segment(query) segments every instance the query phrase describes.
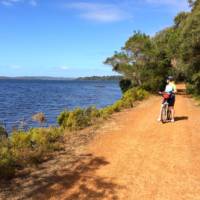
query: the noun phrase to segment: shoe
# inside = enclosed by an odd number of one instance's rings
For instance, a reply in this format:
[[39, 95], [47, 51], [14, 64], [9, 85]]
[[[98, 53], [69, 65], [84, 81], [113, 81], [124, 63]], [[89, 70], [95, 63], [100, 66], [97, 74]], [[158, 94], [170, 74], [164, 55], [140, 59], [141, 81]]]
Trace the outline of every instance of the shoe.
[[156, 120], [159, 122], [161, 122], [161, 119], [159, 118]]
[[170, 121], [173, 123], [176, 121], [173, 119]]

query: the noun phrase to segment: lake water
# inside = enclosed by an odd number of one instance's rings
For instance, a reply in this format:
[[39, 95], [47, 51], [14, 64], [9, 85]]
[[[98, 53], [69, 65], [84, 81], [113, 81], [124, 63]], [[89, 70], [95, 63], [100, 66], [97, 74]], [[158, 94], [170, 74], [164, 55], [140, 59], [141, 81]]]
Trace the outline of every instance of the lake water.
[[23, 125], [28, 128], [33, 127], [38, 125], [31, 120], [32, 115], [41, 112], [45, 113], [47, 120], [47, 125], [56, 125], [56, 119], [60, 112], [66, 109], [70, 110], [76, 107], [87, 107], [93, 105], [99, 108], [104, 107], [113, 103], [121, 97], [121, 92], [117, 81], [79, 81], [75, 80], [65, 81], [32, 80], [31, 80], [0, 80], [0, 121], [6, 125], [7, 130], [11, 131], [12, 128], [20, 125], [23, 121]]

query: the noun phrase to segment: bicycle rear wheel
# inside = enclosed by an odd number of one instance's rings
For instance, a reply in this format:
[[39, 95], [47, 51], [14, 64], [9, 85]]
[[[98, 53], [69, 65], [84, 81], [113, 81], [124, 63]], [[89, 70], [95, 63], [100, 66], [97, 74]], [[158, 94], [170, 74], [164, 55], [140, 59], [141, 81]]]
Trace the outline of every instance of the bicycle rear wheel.
[[165, 104], [164, 103], [161, 113], [161, 120], [164, 124], [165, 123], [167, 122], [168, 114], [168, 106]]
[[172, 119], [172, 114], [170, 109], [168, 107], [167, 115], [167, 119], [170, 120]]

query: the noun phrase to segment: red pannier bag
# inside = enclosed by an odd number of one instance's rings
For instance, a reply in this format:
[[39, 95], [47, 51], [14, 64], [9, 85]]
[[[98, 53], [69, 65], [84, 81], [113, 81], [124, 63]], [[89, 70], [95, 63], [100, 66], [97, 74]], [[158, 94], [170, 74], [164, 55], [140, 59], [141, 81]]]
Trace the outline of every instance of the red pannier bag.
[[164, 100], [165, 99], [169, 99], [171, 95], [168, 93], [163, 93]]

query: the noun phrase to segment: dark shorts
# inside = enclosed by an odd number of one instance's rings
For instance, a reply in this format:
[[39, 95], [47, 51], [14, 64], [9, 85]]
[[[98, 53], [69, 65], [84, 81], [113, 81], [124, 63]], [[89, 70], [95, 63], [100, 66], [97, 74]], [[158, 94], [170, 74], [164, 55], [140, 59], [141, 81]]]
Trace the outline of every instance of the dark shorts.
[[174, 94], [173, 93], [168, 101], [170, 107], [174, 107], [175, 103], [175, 101], [176, 99]]
[[174, 107], [175, 103], [175, 99], [176, 99], [174, 94], [172, 94], [170, 98], [166, 100], [164, 98], [163, 103], [163, 104], [167, 101], [170, 107]]

